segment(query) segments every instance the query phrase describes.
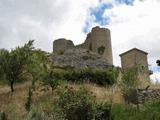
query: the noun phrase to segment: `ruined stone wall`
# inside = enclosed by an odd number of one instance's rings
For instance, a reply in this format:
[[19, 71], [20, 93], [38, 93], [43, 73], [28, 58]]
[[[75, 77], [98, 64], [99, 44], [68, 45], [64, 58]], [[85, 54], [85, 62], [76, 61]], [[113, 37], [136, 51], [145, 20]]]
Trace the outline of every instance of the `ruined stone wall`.
[[67, 40], [63, 38], [62, 39], [58, 39], [53, 42], [53, 52], [57, 54], [59, 54], [65, 52], [65, 50], [74, 48], [74, 45], [72, 41], [71, 40]]
[[76, 53], [76, 49], [80, 50], [81, 49], [87, 49], [85, 50], [93, 52], [101, 56], [101, 58], [105, 60], [108, 65], [111, 66], [113, 65], [112, 50], [111, 41], [110, 30], [105, 28], [95, 27], [93, 28], [92, 28], [91, 32], [88, 34], [86, 39], [85, 42], [79, 45], [75, 46], [74, 45], [72, 41], [64, 39], [58, 39], [54, 41], [53, 46], [53, 52], [56, 53], [62, 53], [68, 51], [69, 49], [73, 49]]
[[131, 103], [136, 104], [142, 104], [146, 102], [158, 99], [160, 99], [160, 89], [136, 89], [132, 91], [129, 97], [131, 97], [130, 100]]
[[112, 50], [111, 40], [110, 31], [109, 29], [97, 27], [94, 27], [89, 34], [88, 34], [84, 44], [84, 46], [88, 49], [101, 55], [102, 57], [103, 58], [104, 58], [109, 65], [113, 65]]

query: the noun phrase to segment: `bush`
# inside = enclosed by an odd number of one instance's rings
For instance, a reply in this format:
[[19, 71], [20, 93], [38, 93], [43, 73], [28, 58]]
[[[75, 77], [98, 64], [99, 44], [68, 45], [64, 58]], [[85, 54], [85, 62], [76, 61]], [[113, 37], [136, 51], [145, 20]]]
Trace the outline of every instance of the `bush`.
[[29, 112], [31, 108], [32, 100], [32, 93], [33, 95], [32, 90], [30, 86], [29, 89], [28, 93], [27, 102], [25, 104], [25, 109]]
[[63, 113], [62, 115], [68, 120], [113, 120], [113, 116], [111, 112], [112, 112], [112, 105], [107, 103], [97, 103], [93, 97], [89, 96], [86, 90], [87, 89], [81, 88], [79, 90], [75, 90], [72, 88], [66, 86], [66, 87], [57, 91], [59, 98], [57, 102], [57, 107], [55, 108], [59, 108], [58, 111], [59, 113]]
[[4, 112], [0, 112], [0, 120], [7, 120], [6, 114]]
[[121, 87], [122, 93], [124, 98], [127, 103], [136, 103], [137, 100], [135, 98], [136, 91], [135, 90], [138, 86], [138, 72], [137, 68], [133, 68], [129, 69], [125, 70], [124, 69], [122, 78]]
[[97, 103], [96, 106], [96, 111], [95, 120], [113, 120], [113, 116], [111, 112], [113, 111], [111, 111], [112, 109], [112, 105], [107, 103]]
[[88, 96], [87, 91], [85, 89], [81, 89], [77, 91], [76, 91], [71, 88], [66, 87], [64, 90], [60, 90], [58, 93], [59, 96], [58, 105], [62, 111], [65, 115], [65, 118], [68, 120], [92, 120], [94, 117], [94, 109], [93, 105], [94, 102], [92, 98]]
[[112, 85], [117, 82], [116, 81], [118, 76], [118, 70], [114, 69], [91, 69], [87, 68], [89, 69], [70, 69], [63, 71], [65, 70], [53, 70], [53, 74], [54, 78], [59, 79], [75, 82], [87, 82], [87, 81], [95, 83], [99, 85], [105, 86], [108, 85]]
[[59, 86], [60, 82], [59, 80], [61, 79], [60, 76], [61, 76], [60, 73], [56, 72], [54, 72], [50, 70], [50, 71], [47, 72], [49, 73], [45, 73], [47, 74], [43, 76], [43, 84], [45, 85], [49, 85], [52, 89], [52, 93], [53, 91], [53, 90], [57, 88]]

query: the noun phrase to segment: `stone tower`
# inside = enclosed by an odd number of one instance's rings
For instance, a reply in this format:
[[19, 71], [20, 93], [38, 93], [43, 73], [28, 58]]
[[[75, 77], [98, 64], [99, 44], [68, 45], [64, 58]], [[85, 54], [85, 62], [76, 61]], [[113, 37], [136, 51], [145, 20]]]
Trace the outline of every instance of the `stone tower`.
[[72, 41], [71, 40], [67, 40], [63, 38], [62, 38], [55, 40], [53, 43], [53, 52], [57, 54], [59, 54], [65, 52], [66, 49], [70, 49], [74, 48], [74, 45]]
[[92, 29], [90, 33], [88, 33], [88, 34], [84, 44], [87, 48], [88, 49], [92, 51], [97, 53], [103, 57], [101, 58], [104, 58], [109, 65], [113, 65], [112, 50], [111, 39], [110, 30], [106, 28], [101, 28], [97, 26], [93, 28]]

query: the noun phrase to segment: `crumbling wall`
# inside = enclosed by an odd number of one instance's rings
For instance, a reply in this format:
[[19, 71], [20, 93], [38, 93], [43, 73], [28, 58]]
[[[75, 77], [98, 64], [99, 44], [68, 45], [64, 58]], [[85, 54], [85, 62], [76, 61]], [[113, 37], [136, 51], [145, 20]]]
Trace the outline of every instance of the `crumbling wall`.
[[101, 58], [104, 58], [109, 65], [113, 65], [112, 51], [111, 38], [110, 34], [110, 30], [106, 28], [101, 28], [97, 26], [97, 27], [92, 28], [91, 32], [88, 34], [86, 39], [84, 43], [84, 45], [87, 49], [97, 53], [103, 57]]
[[53, 42], [53, 52], [56, 54], [63, 54], [61, 53], [65, 52], [65, 50], [74, 48], [74, 45], [72, 41], [71, 40], [67, 40], [63, 38], [59, 39], [58, 39]]
[[95, 53], [100, 56], [101, 56], [102, 60], [103, 58], [104, 60], [108, 66], [113, 66], [112, 50], [111, 41], [110, 30], [106, 28], [101, 28], [97, 26], [97, 27], [92, 28], [91, 32], [88, 34], [86, 39], [85, 42], [79, 45], [75, 46], [74, 45], [72, 41], [64, 39], [58, 39], [53, 42], [53, 52], [57, 54], [57, 53], [59, 54], [63, 54], [65, 52], [70, 51], [68, 50], [73, 49], [76, 53], [76, 49], [78, 49], [78, 51], [81, 49], [87, 49], [85, 50], [93, 52]]
[[148, 101], [159, 99], [160, 99], [160, 89], [133, 89], [130, 93], [129, 98], [130, 96], [130, 101], [128, 101], [134, 104], [142, 104]]

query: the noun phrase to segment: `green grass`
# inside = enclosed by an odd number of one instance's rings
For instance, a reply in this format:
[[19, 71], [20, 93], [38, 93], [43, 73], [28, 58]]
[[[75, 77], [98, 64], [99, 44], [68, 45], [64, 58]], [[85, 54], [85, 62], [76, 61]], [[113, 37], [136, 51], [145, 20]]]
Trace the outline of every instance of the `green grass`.
[[126, 105], [114, 105], [112, 112], [113, 116], [114, 114], [114, 119], [117, 120], [160, 120], [160, 100], [156, 101], [153, 101], [149, 103], [147, 103], [140, 107], [139, 111], [137, 108], [138, 107], [133, 106], [135, 107], [132, 106]]

